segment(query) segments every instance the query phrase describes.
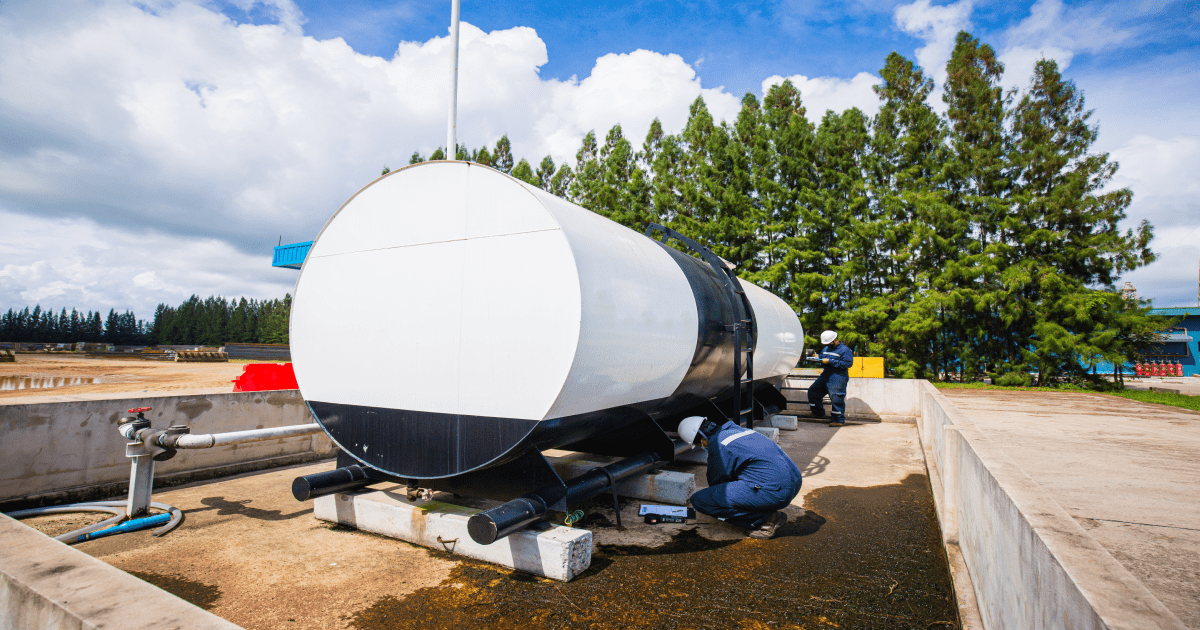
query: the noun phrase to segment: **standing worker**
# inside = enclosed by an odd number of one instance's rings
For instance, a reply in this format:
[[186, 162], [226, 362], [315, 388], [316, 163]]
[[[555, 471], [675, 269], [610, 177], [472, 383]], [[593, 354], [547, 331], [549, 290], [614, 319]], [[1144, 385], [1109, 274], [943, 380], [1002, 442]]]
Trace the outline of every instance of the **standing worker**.
[[754, 430], [744, 428], [729, 420], [720, 426], [698, 415], [682, 420], [678, 430], [682, 440], [708, 449], [707, 487], [691, 495], [690, 503], [697, 511], [748, 529], [748, 537], [760, 539], [771, 539], [788, 518], [782, 511], [798, 493], [802, 484], [801, 472], [789, 456], [773, 441]]
[[819, 355], [819, 359], [823, 367], [822, 373], [808, 390], [809, 409], [813, 417], [825, 418], [823, 399], [828, 393], [832, 409], [830, 427], [840, 427], [845, 425], [845, 398], [848, 381], [848, 369], [853, 365], [853, 352], [838, 340], [836, 331], [826, 330], [821, 335], [821, 343], [825, 345]]

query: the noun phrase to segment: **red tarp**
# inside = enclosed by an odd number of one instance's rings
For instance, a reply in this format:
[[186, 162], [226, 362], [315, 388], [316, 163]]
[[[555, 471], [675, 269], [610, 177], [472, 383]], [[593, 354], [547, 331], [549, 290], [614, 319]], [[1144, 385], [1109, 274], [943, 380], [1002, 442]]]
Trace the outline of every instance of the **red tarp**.
[[298, 389], [298, 386], [291, 363], [277, 364], [273, 363], [259, 364], [245, 364], [241, 377], [233, 380], [234, 385], [233, 392], [241, 392]]

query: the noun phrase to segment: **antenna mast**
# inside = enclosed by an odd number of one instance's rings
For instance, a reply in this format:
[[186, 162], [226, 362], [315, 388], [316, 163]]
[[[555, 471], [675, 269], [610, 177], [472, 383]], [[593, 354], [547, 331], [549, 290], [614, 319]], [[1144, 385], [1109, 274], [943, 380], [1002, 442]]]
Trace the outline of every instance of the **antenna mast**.
[[451, 30], [452, 66], [449, 102], [446, 153], [445, 159], [454, 160], [457, 156], [456, 131], [456, 122], [459, 46], [459, 28], [460, 0], [452, 0]]

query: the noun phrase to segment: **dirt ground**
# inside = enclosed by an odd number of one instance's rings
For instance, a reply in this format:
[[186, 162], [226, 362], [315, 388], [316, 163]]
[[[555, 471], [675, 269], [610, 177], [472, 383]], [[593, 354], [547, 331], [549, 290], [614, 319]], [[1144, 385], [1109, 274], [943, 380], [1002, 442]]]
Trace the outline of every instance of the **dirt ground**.
[[169, 392], [186, 391], [190, 393], [232, 392], [232, 380], [241, 375], [245, 362], [213, 363], [181, 363], [145, 360], [138, 358], [120, 359], [94, 358], [59, 355], [17, 354], [15, 363], [0, 363], [0, 383], [6, 378], [36, 377], [97, 379], [92, 383], [73, 385], [62, 387], [9, 390], [0, 390], [0, 400], [7, 399], [49, 395], [62, 396], [89, 396], [119, 393]]

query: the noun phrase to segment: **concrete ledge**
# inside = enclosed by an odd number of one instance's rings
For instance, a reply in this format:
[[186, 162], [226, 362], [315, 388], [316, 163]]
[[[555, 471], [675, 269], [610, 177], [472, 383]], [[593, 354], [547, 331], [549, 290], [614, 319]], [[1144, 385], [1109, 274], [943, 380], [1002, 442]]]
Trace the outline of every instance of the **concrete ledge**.
[[132, 630], [236, 630], [240, 628], [177, 597], [90, 556], [52, 539], [8, 517], [0, 515], [0, 610], [0, 627], [16, 629], [46, 628], [77, 630], [116, 628]]
[[[297, 389], [274, 391], [181, 396], [140, 397], [85, 401], [29, 403], [0, 404], [0, 431], [5, 436], [0, 444], [0, 503], [10, 507], [15, 501], [78, 499], [115, 495], [127, 486], [130, 474], [130, 460], [124, 456], [126, 440], [116, 432], [116, 423], [128, 408], [147, 406], [154, 408], [147, 415], [155, 427], [164, 428], [173, 424], [190, 424], [193, 433], [211, 433], [312, 423], [312, 416]], [[332, 456], [335, 452], [330, 440], [322, 434], [199, 450], [181, 451], [173, 459], [156, 464], [156, 477], [166, 482], [179, 474], [188, 479], [187, 474], [221, 469], [226, 474], [270, 467], [282, 458], [291, 458], [290, 463]]]
[[[696, 488], [695, 475], [688, 473], [660, 470], [638, 475], [618, 483], [618, 494], [623, 497], [633, 498], [673, 505], [684, 505]], [[605, 463], [573, 459], [553, 459], [549, 461], [555, 470], [565, 480], [584, 474], [593, 469], [605, 465]]]
[[[983, 628], [1159, 629], [1184, 630], [1185, 626], [1023, 471], [972, 424], [956, 407], [930, 384], [922, 383], [921, 418], [918, 426], [953, 572], [958, 549], [969, 576]], [[960, 591], [960, 608], [966, 603]], [[956, 577], [956, 590], [962, 582]]]
[[396, 486], [395, 490], [374, 491], [363, 493], [342, 493], [318, 498], [314, 502], [314, 517], [430, 548], [483, 561], [564, 582], [569, 581], [590, 567], [592, 552], [592, 534], [589, 530], [555, 526], [543, 531], [522, 530], [490, 545], [479, 545], [470, 538], [467, 529], [467, 521], [477, 510], [436, 501], [413, 505], [406, 500], [403, 488]]
[[[846, 416], [853, 419], [892, 422], [914, 423], [920, 412], [920, 398], [918, 392], [922, 381], [907, 379], [850, 378], [847, 386], [846, 405]], [[807, 389], [814, 379], [790, 377], [785, 379], [783, 393], [790, 402], [807, 404]]]

